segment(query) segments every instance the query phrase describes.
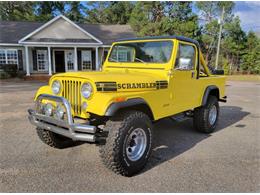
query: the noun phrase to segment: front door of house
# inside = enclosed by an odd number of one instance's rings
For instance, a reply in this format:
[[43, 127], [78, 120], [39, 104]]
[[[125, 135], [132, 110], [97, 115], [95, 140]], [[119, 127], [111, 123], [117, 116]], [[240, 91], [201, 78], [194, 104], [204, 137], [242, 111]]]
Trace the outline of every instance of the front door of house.
[[56, 72], [65, 72], [65, 60], [64, 51], [55, 51], [55, 64]]

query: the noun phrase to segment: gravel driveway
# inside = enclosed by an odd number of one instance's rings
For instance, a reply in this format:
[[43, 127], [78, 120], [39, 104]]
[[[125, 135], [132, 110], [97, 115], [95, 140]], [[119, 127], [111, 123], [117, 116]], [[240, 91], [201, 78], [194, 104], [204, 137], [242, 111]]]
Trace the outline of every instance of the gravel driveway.
[[33, 96], [38, 87], [45, 83], [9, 81], [0, 83], [0, 175], [1, 179], [0, 188], [1, 192], [260, 192], [260, 88], [260, 83], [246, 82], [228, 82], [227, 88], [228, 104], [221, 103], [221, 112], [219, 124], [215, 133], [207, 135], [196, 132], [192, 128], [192, 121], [188, 120], [178, 123], [166, 118], [157, 123], [155, 129], [156, 142], [150, 161], [143, 172], [131, 178], [122, 177], [111, 172], [104, 167], [99, 158], [98, 147], [93, 144], [83, 144], [70, 148], [60, 150], [51, 148], [41, 142], [38, 138], [34, 128], [27, 120], [27, 109], [33, 106]]

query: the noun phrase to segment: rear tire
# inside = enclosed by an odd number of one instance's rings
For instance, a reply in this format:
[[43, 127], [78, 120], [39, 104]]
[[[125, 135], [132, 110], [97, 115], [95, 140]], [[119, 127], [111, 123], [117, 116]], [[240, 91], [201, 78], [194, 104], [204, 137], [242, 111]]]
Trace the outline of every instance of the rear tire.
[[131, 176], [143, 169], [147, 162], [150, 156], [152, 147], [152, 124], [149, 117], [145, 114], [141, 112], [137, 111], [128, 111], [121, 115], [113, 118], [107, 122], [104, 130], [108, 132], [108, 136], [105, 145], [100, 145], [100, 156], [105, 166], [109, 169], [118, 174], [125, 176]]
[[47, 130], [41, 128], [37, 128], [37, 134], [41, 141], [46, 144], [54, 148], [62, 149], [65, 148], [69, 147], [74, 145], [76, 143], [73, 140], [57, 134]]
[[193, 120], [194, 128], [199, 131], [205, 133], [211, 133], [215, 130], [218, 120], [219, 112], [219, 108], [218, 99], [214, 96], [209, 96], [207, 101], [206, 105], [195, 109], [194, 112], [194, 116]]

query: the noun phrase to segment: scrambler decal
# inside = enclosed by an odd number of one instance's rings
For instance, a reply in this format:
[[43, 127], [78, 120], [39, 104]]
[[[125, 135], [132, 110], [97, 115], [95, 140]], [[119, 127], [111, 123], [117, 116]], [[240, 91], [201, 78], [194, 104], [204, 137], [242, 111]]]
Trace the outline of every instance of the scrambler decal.
[[118, 84], [117, 85], [117, 89], [130, 89], [145, 88], [156, 88], [156, 83], [120, 83]]
[[96, 82], [97, 91], [115, 91], [123, 89], [164, 89], [168, 88], [168, 82], [165, 80], [161, 80], [163, 81], [157, 81], [153, 83], [125, 83], [107, 82]]

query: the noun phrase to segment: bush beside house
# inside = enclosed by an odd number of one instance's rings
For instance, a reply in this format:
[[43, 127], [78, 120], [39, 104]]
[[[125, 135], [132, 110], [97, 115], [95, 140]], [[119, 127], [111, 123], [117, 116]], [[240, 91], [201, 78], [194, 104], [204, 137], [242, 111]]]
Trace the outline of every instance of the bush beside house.
[[16, 77], [23, 78], [21, 77], [25, 76], [25, 72], [23, 71], [19, 71], [17, 65], [18, 64], [2, 64], [4, 65], [0, 65], [0, 79], [4, 79]]

